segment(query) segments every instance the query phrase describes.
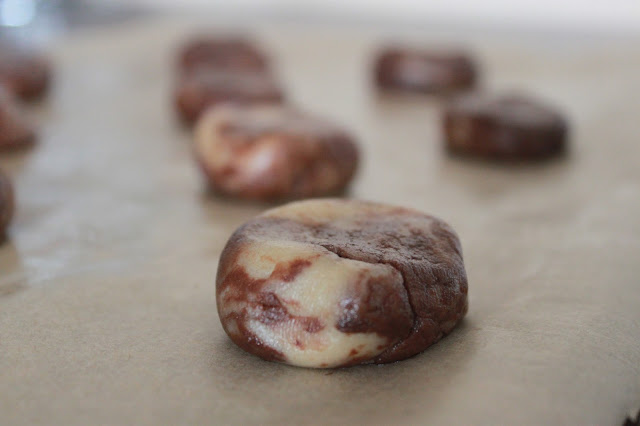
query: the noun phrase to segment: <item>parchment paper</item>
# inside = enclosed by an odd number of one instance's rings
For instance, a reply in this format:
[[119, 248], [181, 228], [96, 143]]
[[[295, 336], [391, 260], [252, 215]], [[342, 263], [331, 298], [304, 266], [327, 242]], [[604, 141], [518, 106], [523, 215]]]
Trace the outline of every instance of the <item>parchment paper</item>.
[[[208, 197], [191, 157], [189, 134], [177, 124], [170, 102], [173, 50], [193, 24], [163, 20], [70, 35], [49, 49], [56, 66], [55, 86], [48, 100], [30, 110], [41, 129], [41, 144], [27, 153], [0, 157], [0, 164], [15, 180], [19, 206], [9, 241], [0, 247], [0, 424], [97, 424], [420, 424], [617, 425], [640, 401], [640, 131], [640, 57], [637, 41], [571, 42], [480, 38], [466, 41], [482, 62], [485, 85], [491, 89], [525, 88], [565, 110], [572, 123], [571, 153], [564, 159], [528, 166], [503, 166], [450, 158], [442, 152], [439, 125], [440, 102], [429, 98], [375, 95], [369, 84], [368, 63], [373, 47], [385, 37], [375, 31], [271, 26], [253, 29], [276, 60], [276, 69], [293, 102], [343, 123], [358, 136], [365, 156], [350, 196], [410, 206], [440, 216], [454, 226], [462, 240], [470, 287], [470, 312], [456, 331], [423, 354], [395, 365], [358, 367], [334, 371], [308, 370], [265, 362], [236, 348], [223, 333], [215, 310], [214, 279], [219, 253], [233, 229], [268, 206]], [[427, 45], [450, 38], [417, 31], [406, 38]]]

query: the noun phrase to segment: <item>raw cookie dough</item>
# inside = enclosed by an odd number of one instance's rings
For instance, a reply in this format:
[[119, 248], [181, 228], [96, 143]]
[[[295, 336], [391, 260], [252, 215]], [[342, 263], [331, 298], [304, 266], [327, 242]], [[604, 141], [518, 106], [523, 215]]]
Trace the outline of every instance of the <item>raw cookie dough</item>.
[[4, 240], [8, 226], [12, 218], [14, 211], [14, 195], [11, 182], [7, 176], [0, 169], [0, 243]]
[[267, 58], [259, 49], [247, 40], [240, 38], [220, 38], [212, 36], [199, 36], [186, 43], [179, 52], [179, 68], [183, 71], [189, 71], [202, 66], [216, 69], [253, 70], [265, 70], [267, 67]]
[[31, 126], [24, 117], [24, 113], [13, 97], [4, 87], [0, 86], [0, 151], [18, 149], [32, 145], [35, 141], [35, 132]]
[[50, 77], [50, 66], [48, 61], [42, 56], [31, 51], [3, 44], [0, 47], [0, 84], [4, 84], [14, 95], [24, 100], [33, 100], [44, 95], [48, 89]]
[[344, 130], [326, 121], [289, 108], [278, 106], [221, 106], [209, 110], [197, 125], [195, 132], [195, 152], [196, 158], [212, 189], [221, 194], [247, 199], [264, 200], [292, 199], [333, 194], [342, 191], [350, 182], [356, 170], [358, 162], [358, 152], [356, 144]]
[[282, 362], [298, 366], [323, 368], [399, 361], [420, 353], [451, 331], [467, 312], [467, 282], [460, 243], [452, 228], [437, 218], [409, 209], [370, 202], [334, 199], [320, 199], [292, 203], [268, 211], [241, 226], [231, 237], [221, 255], [216, 281], [218, 313], [226, 333], [241, 348], [267, 360]]
[[495, 159], [520, 159], [524, 160], [545, 158], [562, 153], [565, 149], [568, 127], [564, 118], [559, 112], [541, 102], [527, 96], [515, 94], [500, 96], [490, 96], [479, 94], [473, 94], [458, 98], [451, 103], [446, 110], [444, 120], [444, 129], [448, 151], [456, 154]]
[[193, 124], [207, 108], [217, 104], [231, 102], [241, 104], [264, 104], [279, 103], [284, 100], [283, 93], [274, 78], [267, 72], [241, 71], [219, 71], [206, 68], [200, 68], [179, 78], [175, 93], [175, 105], [179, 115], [186, 124]]
[[476, 82], [477, 76], [476, 66], [471, 58], [464, 53], [452, 52], [419, 51], [394, 48], [383, 50], [379, 55], [375, 64], [375, 80], [379, 88], [385, 90], [390, 89], [410, 92], [433, 93], [448, 93], [472, 88]]

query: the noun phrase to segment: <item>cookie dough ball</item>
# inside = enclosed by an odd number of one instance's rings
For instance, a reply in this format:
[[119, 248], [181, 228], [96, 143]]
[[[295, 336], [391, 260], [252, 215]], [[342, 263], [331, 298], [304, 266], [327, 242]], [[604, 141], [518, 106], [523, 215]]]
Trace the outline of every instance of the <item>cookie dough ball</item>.
[[205, 36], [200, 36], [192, 40], [183, 46], [179, 54], [179, 66], [181, 70], [187, 72], [202, 66], [216, 69], [251, 70], [266, 70], [268, 62], [264, 54], [256, 47], [246, 40], [239, 38], [220, 38]]
[[48, 89], [50, 78], [50, 66], [48, 61], [42, 56], [33, 52], [13, 46], [0, 45], [0, 83], [4, 84], [10, 91], [23, 100], [34, 100], [44, 95]]
[[24, 113], [16, 103], [14, 98], [7, 90], [0, 86], [0, 151], [18, 149], [30, 146], [35, 142], [35, 133], [33, 129], [24, 117]]
[[198, 123], [195, 132], [195, 150], [196, 158], [212, 189], [221, 194], [247, 199], [264, 200], [292, 199], [326, 195], [340, 192], [349, 184], [356, 170], [358, 162], [358, 151], [355, 143], [345, 131], [331, 123], [295, 110], [279, 106], [221, 106], [209, 110]]
[[448, 149], [451, 153], [494, 159], [520, 160], [538, 159], [552, 156], [564, 152], [568, 132], [566, 120], [559, 112], [541, 102], [527, 96], [515, 94], [502, 96], [489, 96], [478, 94], [473, 94], [456, 99], [446, 110], [444, 121], [444, 130]]
[[241, 226], [231, 237], [221, 255], [216, 282], [218, 313], [225, 331], [239, 347], [266, 360], [277, 361], [299, 366], [323, 368], [372, 363], [388, 363], [405, 359], [421, 352], [451, 331], [467, 312], [467, 282], [460, 243], [453, 229], [442, 220], [413, 210], [370, 202], [333, 199], [319, 199], [292, 203], [266, 212]]
[[8, 177], [0, 169], [0, 242], [5, 239], [6, 231], [14, 213], [14, 195], [11, 183]]
[[463, 53], [449, 52], [431, 52], [392, 48], [385, 50], [379, 54], [375, 66], [375, 79], [379, 88], [411, 92], [417, 92], [433, 94], [448, 93], [472, 88], [476, 82], [477, 74], [476, 68], [471, 58]]
[[193, 124], [208, 107], [218, 104], [231, 102], [241, 104], [263, 104], [280, 103], [285, 99], [279, 86], [271, 75], [265, 72], [239, 71], [217, 71], [205, 68], [201, 68], [180, 78], [175, 93], [175, 103], [178, 114], [186, 124]]

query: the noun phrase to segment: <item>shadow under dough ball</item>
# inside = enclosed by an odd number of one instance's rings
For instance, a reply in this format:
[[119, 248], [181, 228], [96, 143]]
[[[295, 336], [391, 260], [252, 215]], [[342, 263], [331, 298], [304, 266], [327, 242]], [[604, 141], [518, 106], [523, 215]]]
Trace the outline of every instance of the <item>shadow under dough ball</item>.
[[0, 243], [4, 238], [8, 227], [14, 213], [14, 194], [11, 182], [8, 176], [6, 175], [0, 169]]
[[36, 137], [35, 132], [25, 117], [24, 113], [11, 94], [4, 87], [0, 86], [0, 151], [13, 150], [31, 146], [35, 141]]
[[211, 108], [197, 124], [195, 131], [195, 156], [212, 189], [218, 193], [239, 198], [265, 201], [302, 198], [334, 194], [343, 190], [352, 180], [358, 165], [358, 148], [347, 132], [331, 123], [307, 114], [282, 106], [225, 106]]
[[391, 48], [383, 51], [378, 55], [375, 65], [375, 82], [380, 89], [433, 94], [444, 94], [469, 89], [475, 85], [477, 78], [476, 66], [470, 56], [463, 53], [451, 52], [436, 52]]
[[255, 71], [266, 70], [268, 66], [268, 61], [265, 55], [255, 46], [247, 40], [239, 38], [219, 38], [212, 36], [199, 36], [186, 43], [179, 51], [178, 65], [181, 71], [188, 72], [196, 68], [203, 66], [220, 70], [226, 69], [241, 70], [253, 70]]
[[460, 242], [452, 228], [440, 219], [413, 210], [370, 202], [339, 199], [319, 199], [292, 203], [268, 211], [244, 224], [231, 237], [221, 254], [216, 281], [217, 308], [224, 330], [239, 347], [264, 359], [299, 366], [320, 368], [341, 367], [359, 364], [396, 362], [418, 354], [450, 332], [468, 311], [467, 282]]
[[284, 99], [281, 89], [275, 80], [268, 72], [238, 71], [218, 71], [207, 68], [201, 68], [193, 72], [180, 77], [175, 92], [175, 106], [180, 117], [186, 124], [193, 124], [208, 107], [218, 104], [229, 102], [241, 104], [260, 104], [281, 103]]
[[34, 100], [43, 96], [46, 92], [49, 86], [51, 72], [49, 63], [46, 58], [38, 54], [28, 50], [21, 49], [15, 46], [0, 45], [0, 83], [4, 84], [14, 95], [24, 100]]
[[489, 96], [481, 94], [472, 94], [455, 99], [446, 109], [444, 119], [444, 129], [447, 147], [450, 152], [461, 155], [501, 160], [532, 160], [545, 158], [560, 154], [565, 151], [568, 128], [566, 121], [562, 115], [554, 109], [535, 99], [522, 95], [514, 94], [502, 96]]

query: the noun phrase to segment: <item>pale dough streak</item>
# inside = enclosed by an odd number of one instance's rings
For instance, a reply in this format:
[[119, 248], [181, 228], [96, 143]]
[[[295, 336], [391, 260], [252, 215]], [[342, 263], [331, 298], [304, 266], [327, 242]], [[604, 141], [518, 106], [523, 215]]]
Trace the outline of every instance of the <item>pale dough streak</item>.
[[[372, 358], [384, 351], [391, 342], [376, 333], [343, 333], [335, 327], [341, 312], [340, 303], [359, 280], [378, 277], [387, 282], [401, 281], [397, 285], [402, 288], [401, 279], [392, 267], [384, 264], [372, 264], [355, 260], [341, 258], [321, 247], [309, 244], [286, 241], [263, 241], [253, 240], [244, 246], [237, 262], [253, 278], [262, 279], [269, 278], [277, 263], [285, 264], [301, 259], [307, 259], [312, 263], [290, 282], [268, 282], [261, 291], [275, 293], [291, 315], [318, 318], [324, 326], [322, 330], [312, 333], [307, 332], [295, 321], [286, 321], [274, 324], [264, 324], [258, 315], [246, 322], [247, 328], [266, 344], [285, 355], [288, 363], [306, 367], [330, 367], [342, 365], [356, 357]], [[223, 302], [223, 316], [243, 308], [243, 303], [230, 304]], [[355, 356], [353, 350], [359, 352]]]

